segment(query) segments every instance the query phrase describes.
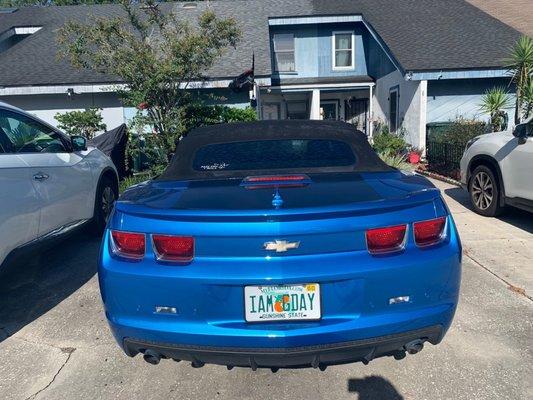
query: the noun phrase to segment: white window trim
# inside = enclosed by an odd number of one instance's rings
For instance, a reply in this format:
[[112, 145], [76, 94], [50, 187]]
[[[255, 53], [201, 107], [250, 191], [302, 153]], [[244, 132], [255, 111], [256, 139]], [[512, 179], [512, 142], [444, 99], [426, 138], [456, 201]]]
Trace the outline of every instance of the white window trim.
[[[332, 69], [336, 71], [349, 70], [355, 70], [355, 33], [352, 29], [348, 31], [333, 31], [331, 36], [332, 40], [331, 39], [332, 55]], [[339, 34], [351, 34], [351, 66], [339, 66], [341, 67], [335, 65], [336, 58], [335, 56], [336, 52], [335, 43], [335, 37]]]
[[[279, 32], [281, 33], [274, 33], [272, 37], [272, 44], [274, 60], [274, 71], [283, 74], [295, 74], [297, 73], [296, 66], [296, 47], [295, 38], [296, 40], [294, 33], [283, 33]], [[276, 49], [275, 40], [275, 36], [278, 35], [290, 35], [292, 36], [293, 46], [292, 55], [293, 53], [294, 65], [294, 70], [292, 71], [287, 71], [279, 70], [276, 61], [276, 53], [289, 53], [292, 51], [288, 50], [284, 50], [278, 51]]]

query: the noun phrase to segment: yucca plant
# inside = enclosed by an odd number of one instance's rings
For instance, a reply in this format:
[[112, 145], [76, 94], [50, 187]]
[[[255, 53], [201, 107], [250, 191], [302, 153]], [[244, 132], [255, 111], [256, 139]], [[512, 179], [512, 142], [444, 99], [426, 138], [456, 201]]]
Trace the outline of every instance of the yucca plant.
[[515, 121], [515, 124], [520, 123], [523, 115], [523, 104], [525, 100], [525, 94], [533, 73], [533, 39], [527, 36], [522, 36], [510, 50], [510, 57], [504, 60], [506, 66], [509, 70], [512, 77], [512, 81], [516, 84]]
[[523, 100], [522, 107], [524, 119], [528, 119], [533, 113], [533, 78], [530, 77], [530, 79], [528, 83], [524, 88], [523, 93]]
[[414, 168], [412, 164], [407, 163], [405, 156], [400, 154], [394, 153], [388, 150], [384, 151], [378, 153], [379, 157], [387, 164], [392, 167], [401, 170], [411, 170]]
[[490, 115], [490, 123], [494, 132], [502, 130], [505, 114], [504, 110], [512, 107], [511, 99], [509, 95], [503, 87], [495, 87], [486, 91], [481, 100], [480, 109], [484, 112]]

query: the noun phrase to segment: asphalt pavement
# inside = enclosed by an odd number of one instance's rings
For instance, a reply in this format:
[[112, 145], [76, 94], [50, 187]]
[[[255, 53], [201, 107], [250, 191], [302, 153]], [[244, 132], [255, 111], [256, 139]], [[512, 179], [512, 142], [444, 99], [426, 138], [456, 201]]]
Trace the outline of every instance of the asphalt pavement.
[[422, 352], [399, 361], [389, 358], [376, 359], [365, 367], [362, 363], [330, 367], [324, 373], [314, 369], [269, 371], [236, 368], [228, 372], [225, 367], [210, 365], [195, 370], [188, 364], [164, 360], [157, 366], [148, 365], [140, 357], [130, 358], [123, 354], [114, 341], [105, 321], [95, 273], [99, 241], [84, 234], [79, 234], [17, 266], [0, 280], [0, 399], [262, 399], [364, 399], [533, 399], [533, 241], [533, 215], [515, 209], [498, 219], [481, 217], [470, 211], [466, 194], [459, 188], [435, 181], [444, 194], [460, 232], [464, 248], [463, 277], [460, 303], [452, 327], [439, 346], [427, 345]]

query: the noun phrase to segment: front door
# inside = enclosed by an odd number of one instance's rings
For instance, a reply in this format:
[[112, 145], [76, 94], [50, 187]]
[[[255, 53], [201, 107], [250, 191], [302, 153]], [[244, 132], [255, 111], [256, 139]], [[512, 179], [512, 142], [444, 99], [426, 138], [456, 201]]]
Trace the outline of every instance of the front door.
[[368, 99], [357, 99], [353, 98], [355, 99], [346, 100], [345, 105], [346, 122], [353, 124], [356, 128], [366, 134], [367, 132], [367, 126], [368, 104]]

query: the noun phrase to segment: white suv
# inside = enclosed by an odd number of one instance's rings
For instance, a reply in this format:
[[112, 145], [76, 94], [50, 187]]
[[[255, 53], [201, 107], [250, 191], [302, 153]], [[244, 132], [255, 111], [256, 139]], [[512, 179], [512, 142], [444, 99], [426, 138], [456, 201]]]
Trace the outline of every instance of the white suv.
[[516, 126], [513, 131], [497, 132], [479, 136], [469, 141], [461, 160], [461, 182], [468, 190], [475, 211], [481, 215], [490, 216], [495, 216], [501, 213], [506, 205], [512, 206], [533, 212], [533, 117], [529, 120]]
[[102, 231], [118, 194], [118, 179], [116, 170], [110, 158], [95, 148], [87, 148], [85, 138], [75, 136], [69, 137], [46, 123], [19, 109], [0, 102], [0, 268], [7, 263], [7, 259], [22, 254], [80, 226], [90, 221], [95, 232]]

